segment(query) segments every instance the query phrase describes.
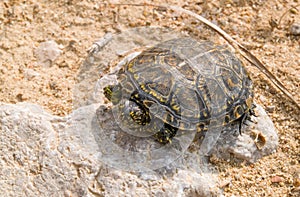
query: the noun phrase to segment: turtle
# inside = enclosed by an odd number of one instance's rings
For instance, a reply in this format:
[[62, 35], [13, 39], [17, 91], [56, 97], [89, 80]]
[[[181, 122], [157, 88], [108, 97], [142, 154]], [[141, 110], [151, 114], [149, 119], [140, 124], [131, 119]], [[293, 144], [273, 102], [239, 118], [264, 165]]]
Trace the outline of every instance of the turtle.
[[163, 144], [171, 143], [178, 130], [186, 131], [209, 132], [209, 128], [220, 128], [235, 124], [239, 124], [239, 129], [241, 133], [241, 126], [246, 120], [250, 120], [255, 106], [253, 100], [252, 81], [242, 61], [225, 45], [217, 45], [210, 41], [204, 40], [199, 40], [189, 37], [181, 37], [162, 42], [152, 47], [147, 48], [138, 55], [123, 65], [117, 72], [118, 83], [114, 85], [108, 85], [103, 88], [104, 95], [111, 102], [113, 107], [117, 107], [118, 119], [123, 125], [134, 128], [140, 127], [139, 131], [153, 134], [154, 138], [159, 142]]

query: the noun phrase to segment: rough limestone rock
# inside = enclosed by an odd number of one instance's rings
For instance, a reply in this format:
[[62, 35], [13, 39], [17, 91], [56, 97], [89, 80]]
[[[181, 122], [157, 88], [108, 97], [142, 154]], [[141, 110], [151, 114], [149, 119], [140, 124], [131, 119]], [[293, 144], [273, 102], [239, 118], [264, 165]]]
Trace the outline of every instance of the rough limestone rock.
[[[233, 156], [241, 161], [247, 161], [253, 163], [264, 156], [271, 154], [275, 152], [278, 145], [278, 136], [275, 128], [273, 123], [264, 110], [261, 106], [256, 104], [256, 109], [255, 109], [257, 117], [253, 116], [251, 118], [253, 122], [246, 122], [248, 125], [243, 125], [243, 133], [239, 135], [238, 128], [234, 129], [235, 134], [230, 131], [226, 131], [222, 134], [218, 140], [218, 142], [211, 152], [211, 153], [224, 159], [229, 159]], [[237, 137], [232, 137], [235, 135]]]
[[90, 126], [94, 116], [97, 105], [92, 105], [78, 109], [68, 117], [62, 118], [51, 115], [42, 110], [42, 108], [33, 104], [21, 103], [16, 105], [2, 104], [0, 108], [1, 136], [1, 164], [0, 171], [1, 181], [0, 196], [61, 196], [65, 195], [70, 196], [93, 196], [97, 194], [101, 195], [110, 196], [124, 195], [131, 196], [180, 196], [202, 194], [206, 196], [212, 195], [210, 188], [215, 187], [215, 178], [208, 182], [206, 177], [214, 177], [215, 175], [207, 173], [203, 174], [183, 169], [174, 174], [170, 173], [169, 178], [163, 178], [164, 171], [160, 173], [153, 171], [137, 173], [132, 173], [117, 169], [110, 168], [99, 160], [98, 144], [94, 139], [93, 133], [90, 132]]
[[[0, 196], [106, 196], [221, 196], [222, 192], [218, 188], [217, 175], [212, 165], [207, 162], [207, 158], [201, 154], [201, 150], [186, 151], [175, 160], [163, 167], [156, 169], [149, 168], [138, 171], [129, 171], [113, 166], [108, 166], [108, 160], [103, 159], [105, 153], [95, 134], [104, 130], [95, 129], [95, 124], [99, 123], [97, 119], [97, 108], [99, 111], [99, 103], [79, 108], [67, 117], [56, 117], [46, 112], [39, 106], [27, 103], [13, 104], [1, 104], [0, 109], [1, 137], [0, 144], [1, 151], [0, 158], [0, 175], [1, 179]], [[218, 150], [222, 152], [228, 151], [238, 158], [254, 161], [274, 151], [278, 142], [272, 127], [261, 131], [260, 137], [256, 138], [246, 132], [238, 137], [222, 135], [212, 152]], [[263, 122], [269, 121], [268, 116], [261, 117]], [[257, 145], [257, 139], [265, 141]], [[223, 142], [228, 139], [228, 143]]]

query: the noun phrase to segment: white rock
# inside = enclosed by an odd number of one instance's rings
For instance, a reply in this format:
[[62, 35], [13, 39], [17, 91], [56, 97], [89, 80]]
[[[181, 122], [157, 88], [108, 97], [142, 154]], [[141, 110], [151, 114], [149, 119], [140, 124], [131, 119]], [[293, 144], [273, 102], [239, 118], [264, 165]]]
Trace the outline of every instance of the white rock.
[[24, 69], [24, 77], [29, 80], [33, 79], [32, 78], [40, 76], [40, 74], [32, 69]]
[[[99, 143], [95, 138], [92, 127], [94, 123], [97, 106], [96, 104], [80, 108], [68, 116], [63, 118], [54, 116], [47, 113], [39, 106], [27, 103], [19, 103], [15, 105], [5, 104], [0, 105], [1, 139], [0, 147], [1, 149], [0, 165], [1, 163], [0, 173], [1, 179], [0, 196], [6, 195], [17, 196], [27, 195], [28, 196], [60, 196], [67, 194], [74, 196], [92, 196], [96, 193], [106, 196], [115, 196], [119, 195], [126, 196], [186, 196], [195, 195], [200, 193], [206, 196], [214, 196], [221, 193], [216, 187], [216, 175], [208, 168], [208, 164], [204, 165], [198, 162], [200, 158], [194, 153], [187, 153], [184, 159], [179, 159], [171, 165], [157, 171], [146, 171], [138, 173], [124, 171], [124, 170], [111, 168], [101, 161], [101, 154], [99, 157]], [[215, 188], [212, 193], [211, 188]]]
[[299, 36], [300, 34], [300, 23], [295, 22], [295, 23], [292, 24], [290, 28], [290, 34], [295, 36]]
[[259, 117], [252, 117], [254, 123], [247, 121], [246, 123], [250, 126], [243, 125], [242, 133], [240, 136], [239, 133], [238, 128], [234, 128], [233, 131], [229, 131], [222, 135], [220, 137], [217, 143], [212, 152], [212, 154], [215, 154], [222, 158], [227, 159], [234, 157], [241, 160], [245, 160], [252, 163], [256, 161], [264, 156], [274, 153], [278, 146], [278, 135], [273, 123], [262, 107], [256, 103], [256, 115]]
[[35, 54], [37, 58], [39, 64], [40, 64], [45, 67], [48, 67], [52, 65], [54, 61], [58, 58], [61, 53], [61, 51], [59, 48], [58, 44], [54, 41], [50, 40], [51, 41], [42, 42], [39, 46], [39, 47], [35, 49]]

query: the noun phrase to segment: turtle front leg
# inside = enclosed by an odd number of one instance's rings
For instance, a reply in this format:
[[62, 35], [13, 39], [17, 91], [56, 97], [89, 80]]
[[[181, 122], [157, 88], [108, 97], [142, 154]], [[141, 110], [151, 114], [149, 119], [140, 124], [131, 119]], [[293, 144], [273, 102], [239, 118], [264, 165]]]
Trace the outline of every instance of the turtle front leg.
[[[136, 95], [131, 97], [130, 101], [131, 101], [129, 106], [128, 107], [129, 113], [134, 122], [141, 125], [145, 125], [150, 124], [151, 121], [162, 121], [160, 120], [151, 119], [149, 111], [149, 109], [141, 104], [141, 102], [136, 98], [140, 98]], [[155, 131], [154, 138], [160, 143], [165, 144], [170, 143], [172, 142], [172, 138], [175, 136], [178, 129], [166, 123], [162, 123], [164, 124], [162, 125], [157, 122], [153, 122], [152, 132], [154, 133]]]
[[157, 132], [154, 136], [158, 142], [163, 143], [161, 144], [165, 144], [172, 143], [172, 138], [175, 137], [175, 136], [177, 132], [178, 128], [172, 127], [171, 125], [164, 123], [164, 126], [161, 128], [159, 132]]

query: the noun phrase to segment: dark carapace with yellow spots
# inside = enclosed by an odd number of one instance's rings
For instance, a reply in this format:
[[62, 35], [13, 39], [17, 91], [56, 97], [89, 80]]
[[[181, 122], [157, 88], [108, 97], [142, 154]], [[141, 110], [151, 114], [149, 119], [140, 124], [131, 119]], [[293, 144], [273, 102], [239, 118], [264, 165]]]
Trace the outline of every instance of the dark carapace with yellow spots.
[[[207, 130], [208, 133], [210, 128], [219, 127], [221, 128], [230, 124], [241, 124], [251, 115], [253, 106], [252, 99], [252, 83], [248, 75], [242, 62], [227, 48], [223, 46], [217, 46], [210, 42], [206, 41], [197, 41], [191, 38], [178, 38], [161, 43], [144, 51], [126, 64], [121, 68], [118, 74], [118, 84], [114, 86], [108, 86], [104, 88], [104, 94], [113, 104], [117, 106], [120, 119], [124, 125], [135, 124], [140, 126], [140, 130], [147, 130], [147, 132], [152, 132], [156, 139], [162, 143], [169, 143], [179, 129], [185, 131], [200, 131]], [[222, 124], [216, 124], [217, 121]]]

